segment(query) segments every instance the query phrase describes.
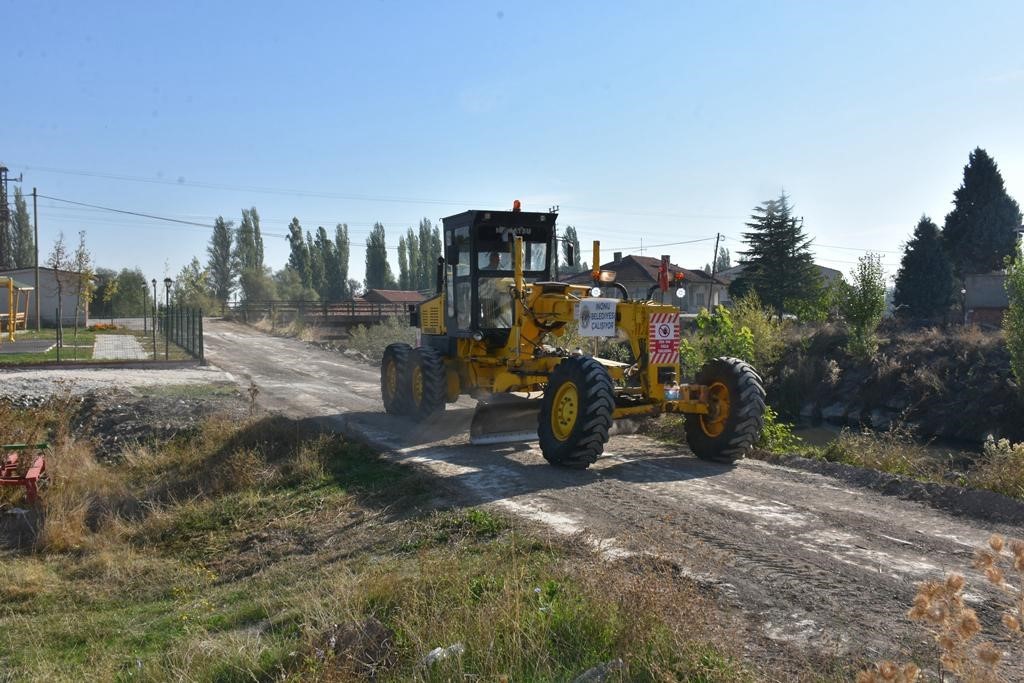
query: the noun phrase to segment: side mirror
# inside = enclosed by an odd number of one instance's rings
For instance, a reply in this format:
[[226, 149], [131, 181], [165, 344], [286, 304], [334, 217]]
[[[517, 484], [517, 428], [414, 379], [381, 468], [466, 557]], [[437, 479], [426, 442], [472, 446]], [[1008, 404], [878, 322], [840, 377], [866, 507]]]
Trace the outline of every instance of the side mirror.
[[566, 242], [566, 258], [568, 266], [572, 266], [575, 262], [575, 245], [570, 242]]

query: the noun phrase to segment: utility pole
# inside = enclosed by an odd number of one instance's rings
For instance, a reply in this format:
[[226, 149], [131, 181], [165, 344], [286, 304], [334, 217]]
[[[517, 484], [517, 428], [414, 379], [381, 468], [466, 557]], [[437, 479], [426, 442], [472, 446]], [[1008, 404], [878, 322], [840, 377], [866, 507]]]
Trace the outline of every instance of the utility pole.
[[34, 234], [34, 256], [35, 266], [34, 270], [35, 302], [35, 315], [36, 329], [37, 333], [41, 331], [40, 302], [40, 282], [39, 259], [39, 245], [38, 222], [37, 199], [37, 190], [33, 186], [33, 212]]
[[717, 263], [719, 251], [720, 233], [716, 233], [716, 238], [714, 250], [713, 258], [711, 262], [711, 274], [712, 279], [715, 277], [717, 268]]

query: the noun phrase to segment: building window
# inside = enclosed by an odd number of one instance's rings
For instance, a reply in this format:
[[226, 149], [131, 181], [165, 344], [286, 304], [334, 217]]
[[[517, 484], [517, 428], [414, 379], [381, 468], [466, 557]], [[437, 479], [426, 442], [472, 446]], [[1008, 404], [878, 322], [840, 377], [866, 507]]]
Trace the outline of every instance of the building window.
[[701, 307], [705, 306], [705, 296], [704, 292], [694, 292], [694, 302], [697, 307]]

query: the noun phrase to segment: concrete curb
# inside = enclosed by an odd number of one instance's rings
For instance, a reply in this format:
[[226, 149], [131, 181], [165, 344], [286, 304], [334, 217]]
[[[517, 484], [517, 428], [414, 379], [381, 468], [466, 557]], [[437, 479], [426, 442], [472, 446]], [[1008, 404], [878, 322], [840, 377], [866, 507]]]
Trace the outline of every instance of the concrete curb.
[[204, 361], [196, 359], [159, 361], [130, 360], [124, 361], [115, 360], [59, 362], [55, 361], [47, 361], [30, 363], [0, 364], [0, 373], [7, 371], [51, 369], [181, 369], [210, 365]]

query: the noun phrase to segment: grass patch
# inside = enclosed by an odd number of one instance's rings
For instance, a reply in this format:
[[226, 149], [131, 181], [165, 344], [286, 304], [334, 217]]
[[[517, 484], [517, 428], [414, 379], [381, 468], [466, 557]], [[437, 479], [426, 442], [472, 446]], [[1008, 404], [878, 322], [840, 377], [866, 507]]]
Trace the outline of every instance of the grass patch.
[[[409, 680], [569, 680], [592, 667], [611, 662], [612, 680], [752, 681], [761, 675], [757, 663], [746, 661], [738, 615], [723, 611], [694, 585], [664, 567], [599, 563], [589, 549], [546, 539], [483, 507], [436, 511], [430, 482], [410, 469], [383, 461], [366, 447], [322, 431], [313, 423], [270, 417], [242, 424], [212, 419], [195, 434], [129, 453], [117, 470], [99, 464], [67, 428], [59, 405], [35, 411], [0, 410], [1, 438], [10, 440], [47, 430], [54, 444], [50, 486], [42, 492], [44, 524], [33, 548], [0, 553], [0, 666], [14, 679], [79, 680], [265, 680], [283, 678]], [[434, 648], [459, 645], [430, 665], [424, 659]]]

